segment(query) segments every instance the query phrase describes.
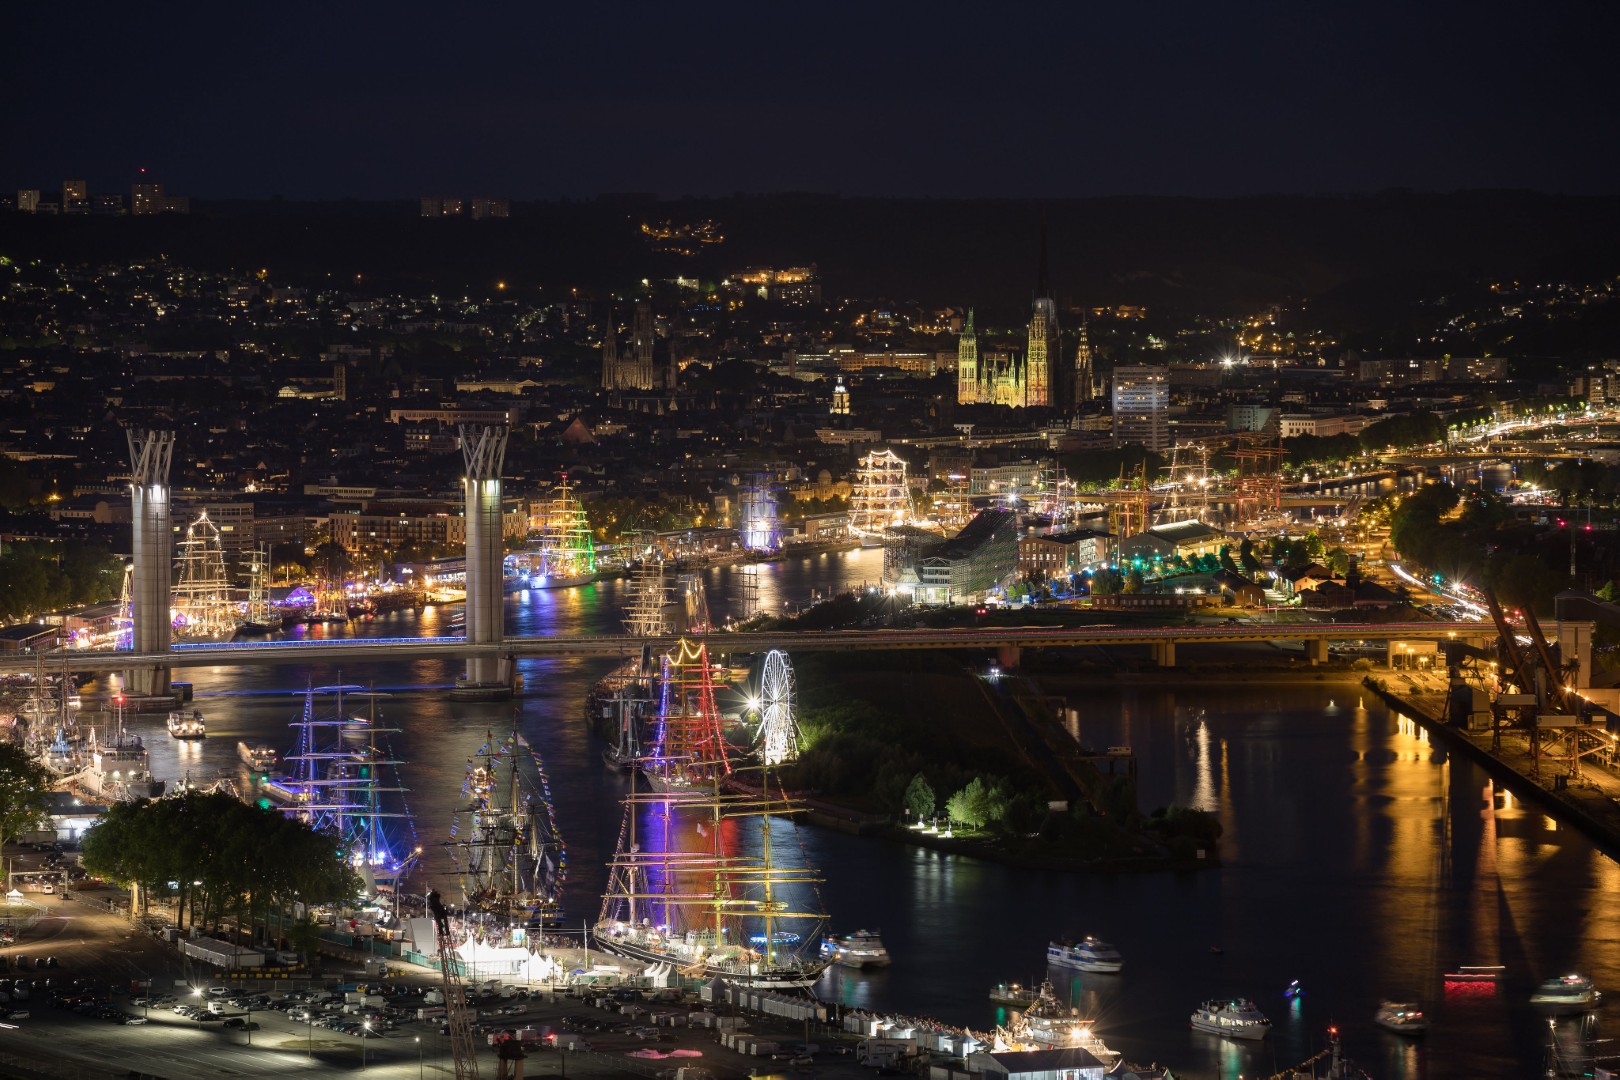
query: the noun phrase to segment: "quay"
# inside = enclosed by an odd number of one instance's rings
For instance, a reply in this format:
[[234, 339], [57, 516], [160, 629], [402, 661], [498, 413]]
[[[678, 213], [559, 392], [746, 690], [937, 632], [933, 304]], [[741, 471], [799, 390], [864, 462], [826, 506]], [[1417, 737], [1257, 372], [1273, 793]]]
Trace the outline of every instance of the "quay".
[[1575, 777], [1562, 772], [1555, 775], [1547, 763], [1537, 766], [1520, 731], [1502, 730], [1499, 746], [1493, 749], [1491, 731], [1469, 732], [1449, 722], [1447, 715], [1448, 687], [1444, 676], [1433, 673], [1393, 673], [1367, 677], [1362, 684], [1427, 731], [1438, 744], [1475, 762], [1518, 797], [1534, 801], [1556, 819], [1582, 830], [1604, 853], [1620, 858], [1620, 767], [1583, 761]]

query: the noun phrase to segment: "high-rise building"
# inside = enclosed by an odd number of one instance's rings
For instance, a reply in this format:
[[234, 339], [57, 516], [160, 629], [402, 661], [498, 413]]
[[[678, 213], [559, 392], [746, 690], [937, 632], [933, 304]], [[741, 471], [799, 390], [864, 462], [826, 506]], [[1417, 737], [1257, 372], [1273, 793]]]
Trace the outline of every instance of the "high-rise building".
[[1119, 366], [1114, 368], [1112, 397], [1113, 415], [1113, 440], [1115, 445], [1139, 444], [1153, 451], [1165, 450], [1169, 446], [1168, 425], [1168, 368], [1155, 366]]
[[34, 213], [38, 212], [40, 197], [40, 192], [36, 189], [24, 189], [17, 192], [16, 203], [16, 208], [19, 212]]
[[131, 214], [138, 216], [153, 215], [163, 212], [164, 194], [164, 185], [160, 183], [140, 183], [132, 186], [131, 205]]
[[471, 216], [473, 220], [496, 219], [505, 219], [510, 217], [510, 205], [509, 200], [502, 198], [474, 197], [471, 201]]
[[88, 201], [88, 189], [86, 181], [80, 180], [63, 180], [62, 199], [64, 206], [73, 201]]
[[1051, 355], [1057, 336], [1056, 306], [1052, 297], [1049, 279], [1046, 230], [1043, 223], [1036, 297], [1032, 306], [1031, 320], [1028, 327], [1028, 342], [1025, 360], [1025, 386], [1024, 405], [1033, 407], [1052, 405]]
[[1094, 357], [1093, 348], [1089, 341], [1087, 324], [1083, 319], [1079, 331], [1079, 338], [1074, 367], [1073, 404], [1077, 407], [1095, 400], [1094, 371]]
[[443, 201], [441, 197], [433, 196], [423, 196], [420, 200], [420, 216], [424, 218], [436, 218], [442, 216], [443, 210]]
[[124, 214], [124, 203], [122, 194], [96, 194], [91, 199], [91, 212], [97, 215], [115, 216]]
[[974, 323], [974, 311], [970, 308], [958, 344], [957, 372], [958, 376], [958, 404], [979, 404], [980, 398], [977, 340]]
[[463, 215], [465, 203], [461, 197], [443, 197], [441, 204], [441, 214], [446, 217]]

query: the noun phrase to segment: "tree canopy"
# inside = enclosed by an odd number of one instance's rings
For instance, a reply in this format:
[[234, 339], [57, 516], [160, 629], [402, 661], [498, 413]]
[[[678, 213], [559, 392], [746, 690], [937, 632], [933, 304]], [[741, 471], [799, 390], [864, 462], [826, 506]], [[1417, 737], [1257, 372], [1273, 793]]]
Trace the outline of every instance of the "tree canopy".
[[46, 793], [50, 779], [44, 768], [19, 745], [12, 743], [0, 743], [0, 844], [13, 841], [25, 833], [44, 826], [48, 821], [48, 803]]

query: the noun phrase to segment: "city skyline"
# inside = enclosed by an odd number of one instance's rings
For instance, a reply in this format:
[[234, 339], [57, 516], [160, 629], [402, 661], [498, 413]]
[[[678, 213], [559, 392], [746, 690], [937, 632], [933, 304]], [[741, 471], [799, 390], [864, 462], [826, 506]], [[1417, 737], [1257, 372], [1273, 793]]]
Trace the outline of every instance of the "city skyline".
[[[1125, 194], [1196, 195], [1520, 188], [1572, 193], [1612, 192], [1618, 151], [1591, 133], [1608, 128], [1614, 110], [1601, 82], [1614, 13], [1559, 3], [1527, 17], [1504, 6], [1452, 4], [1303, 13], [1269, 5], [1238, 13], [1177, 4], [1148, 11], [1050, 8], [1035, 13], [826, 7], [800, 14], [738, 6], [685, 11], [623, 7], [482, 12], [449, 22], [407, 3], [382, 22], [356, 12], [323, 13], [317, 35], [295, 9], [155, 22], [132, 10], [105, 9], [64, 32], [46, 11], [17, 12], [10, 74], [30, 105], [6, 118], [10, 187], [31, 188], [84, 177], [93, 191], [127, 191], [141, 173], [198, 197], [414, 199], [437, 192], [538, 200], [626, 190], [697, 196], [744, 191], [826, 191], [860, 195], [1057, 198]], [[139, 110], [103, 107], [138, 85]]]

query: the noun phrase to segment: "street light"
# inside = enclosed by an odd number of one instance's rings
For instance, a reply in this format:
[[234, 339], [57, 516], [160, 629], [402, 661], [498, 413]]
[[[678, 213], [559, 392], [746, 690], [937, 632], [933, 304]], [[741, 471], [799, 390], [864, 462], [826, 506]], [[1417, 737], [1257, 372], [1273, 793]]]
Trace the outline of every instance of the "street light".
[[363, 1022], [362, 1043], [362, 1071], [366, 1070], [367, 1045], [371, 1028], [371, 1023], [369, 1019]]
[[423, 1053], [420, 1036], [416, 1036], [415, 1041], [417, 1045], [419, 1061], [419, 1080], [422, 1080], [423, 1074]]

